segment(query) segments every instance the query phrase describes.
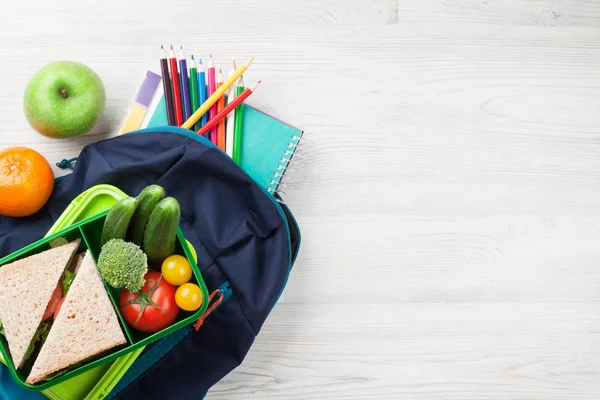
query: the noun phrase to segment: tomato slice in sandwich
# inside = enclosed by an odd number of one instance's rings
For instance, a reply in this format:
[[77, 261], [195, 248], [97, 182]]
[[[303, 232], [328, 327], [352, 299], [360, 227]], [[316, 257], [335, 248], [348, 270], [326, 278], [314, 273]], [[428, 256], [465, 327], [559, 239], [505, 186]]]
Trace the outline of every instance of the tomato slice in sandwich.
[[44, 321], [48, 319], [53, 316], [59, 304], [63, 298], [63, 295], [61, 283], [59, 283], [56, 287], [49, 302], [46, 310], [43, 316]]
[[59, 302], [57, 306], [56, 307], [54, 315], [54, 319], [55, 321], [57, 317], [59, 312], [60, 312], [61, 307], [66, 297], [65, 295]]

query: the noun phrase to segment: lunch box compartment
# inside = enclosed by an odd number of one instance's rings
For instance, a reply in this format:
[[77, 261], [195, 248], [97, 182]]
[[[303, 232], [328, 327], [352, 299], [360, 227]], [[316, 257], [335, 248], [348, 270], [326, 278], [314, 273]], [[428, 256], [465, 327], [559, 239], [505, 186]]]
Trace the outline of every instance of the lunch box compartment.
[[[65, 381], [94, 368], [112, 361], [142, 347], [150, 344], [171, 333], [192, 323], [201, 317], [207, 309], [208, 303], [208, 292], [194, 257], [180, 228], [178, 228], [175, 254], [181, 255], [187, 258], [192, 267], [193, 274], [190, 282], [199, 285], [203, 294], [203, 305], [195, 312], [189, 312], [181, 310], [176, 321], [170, 326], [156, 333], [146, 333], [140, 332], [129, 326], [124, 320], [119, 310], [119, 301], [120, 289], [115, 289], [104, 283], [127, 338], [127, 344], [98, 355], [71, 371], [54, 379], [29, 386], [25, 381], [29, 373], [29, 367], [17, 371], [10, 356], [7, 342], [4, 336], [0, 335], [0, 350], [15, 380], [23, 387], [30, 390], [41, 391]], [[101, 249], [101, 240], [102, 230], [108, 210], [107, 210], [42, 239], [10, 255], [0, 259], [0, 266], [41, 252], [50, 249], [57, 239], [66, 239], [69, 243], [81, 237], [82, 240], [78, 252], [89, 250], [96, 263]]]
[[[136, 344], [140, 342], [150, 343], [167, 334], [177, 329], [180, 324], [187, 325], [186, 321], [190, 319], [194, 320], [194, 316], [198, 313], [181, 310], [175, 322], [169, 327], [162, 331], [155, 333], [146, 333], [138, 331], [125, 322], [119, 310], [119, 300], [121, 289], [116, 289], [105, 283], [105, 286], [121, 319], [126, 331], [127, 336], [131, 343]], [[101, 250], [101, 239], [105, 218], [107, 211], [94, 218], [85, 225], [81, 226], [81, 230], [89, 245], [90, 252], [97, 264], [98, 257]], [[203, 297], [205, 304], [208, 297], [208, 292], [203, 281], [197, 265], [191, 253], [180, 229], [178, 229], [175, 252], [173, 254], [178, 254], [187, 258], [192, 266], [193, 274], [189, 282], [196, 284], [200, 287], [203, 292]], [[154, 266], [154, 269], [150, 265], [149, 270], [154, 270], [160, 271], [160, 266]]]
[[[60, 232], [60, 235], [53, 235], [49, 237], [24, 248], [14, 253], [0, 261], [2, 265], [10, 263], [42, 252], [61, 245], [65, 243], [65, 239], [69, 243], [81, 238], [80, 244], [75, 254], [89, 250], [89, 246], [79, 226], [72, 226]], [[27, 363], [22, 369], [15, 371], [8, 351], [9, 347], [6, 338], [0, 334], [0, 349], [5, 359], [10, 363], [9, 368], [14, 377], [18, 377], [17, 382], [24, 386], [29, 387], [25, 382], [31, 370], [31, 363]], [[91, 363], [102, 358], [106, 354], [100, 354], [87, 361]], [[123, 349], [126, 345], [113, 349], [116, 350]]]

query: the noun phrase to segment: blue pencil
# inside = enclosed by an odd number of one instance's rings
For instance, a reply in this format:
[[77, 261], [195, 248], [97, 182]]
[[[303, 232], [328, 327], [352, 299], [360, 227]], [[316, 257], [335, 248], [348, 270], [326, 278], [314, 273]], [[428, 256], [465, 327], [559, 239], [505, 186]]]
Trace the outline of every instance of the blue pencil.
[[190, 118], [191, 114], [191, 101], [189, 83], [189, 79], [187, 66], [187, 62], [183, 52], [183, 48], [181, 45], [180, 50], [180, 58], [179, 62], [180, 66], [180, 76], [182, 97], [183, 103], [183, 107], [184, 121], [186, 121]]
[[[198, 74], [199, 98], [200, 98], [199, 103], [201, 105], [205, 103], [208, 97], [207, 94], [206, 76], [203, 64], [200, 58], [198, 69], [197, 76]], [[201, 126], [204, 126], [208, 121], [208, 113], [205, 113], [201, 120]]]

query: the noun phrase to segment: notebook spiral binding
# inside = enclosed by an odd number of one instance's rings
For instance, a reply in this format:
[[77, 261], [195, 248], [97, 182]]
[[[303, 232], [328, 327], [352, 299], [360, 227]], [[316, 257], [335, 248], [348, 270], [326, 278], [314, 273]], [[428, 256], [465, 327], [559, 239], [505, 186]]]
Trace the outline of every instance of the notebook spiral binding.
[[266, 191], [274, 195], [279, 202], [284, 202], [283, 197], [287, 195], [292, 188], [294, 179], [293, 176], [296, 172], [296, 167], [303, 163], [306, 157], [308, 149], [311, 144], [303, 137], [303, 133], [291, 136], [287, 148], [280, 159], [280, 164], [276, 165]]

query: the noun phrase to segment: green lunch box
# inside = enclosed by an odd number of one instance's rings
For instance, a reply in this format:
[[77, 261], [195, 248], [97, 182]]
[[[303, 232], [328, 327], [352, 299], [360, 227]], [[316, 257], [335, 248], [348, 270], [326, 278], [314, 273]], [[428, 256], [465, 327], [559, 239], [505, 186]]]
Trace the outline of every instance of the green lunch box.
[[[105, 286], [121, 322], [121, 326], [128, 340], [127, 344], [97, 356], [75, 369], [50, 381], [32, 385], [25, 383], [26, 375], [16, 370], [9, 356], [7, 343], [4, 337], [0, 337], [0, 351], [13, 377], [19, 385], [29, 390], [42, 391], [48, 398], [67, 400], [84, 399], [88, 400], [104, 398], [108, 394], [147, 345], [197, 320], [205, 311], [208, 305], [208, 295], [206, 287], [196, 263], [195, 253], [184, 237], [179, 228], [175, 253], [185, 256], [189, 261], [194, 272], [190, 282], [198, 284], [203, 293], [203, 305], [195, 312], [180, 311], [178, 318], [173, 325], [156, 333], [143, 333], [130, 328], [124, 321], [119, 311], [118, 300], [120, 290]], [[100, 250], [100, 239], [105, 217], [111, 205], [127, 195], [111, 185], [99, 185], [89, 189], [74, 200], [44, 238], [0, 260], [0, 265], [49, 249], [51, 240], [63, 237], [70, 241], [81, 238], [80, 251], [88, 249], [96, 261]]]

